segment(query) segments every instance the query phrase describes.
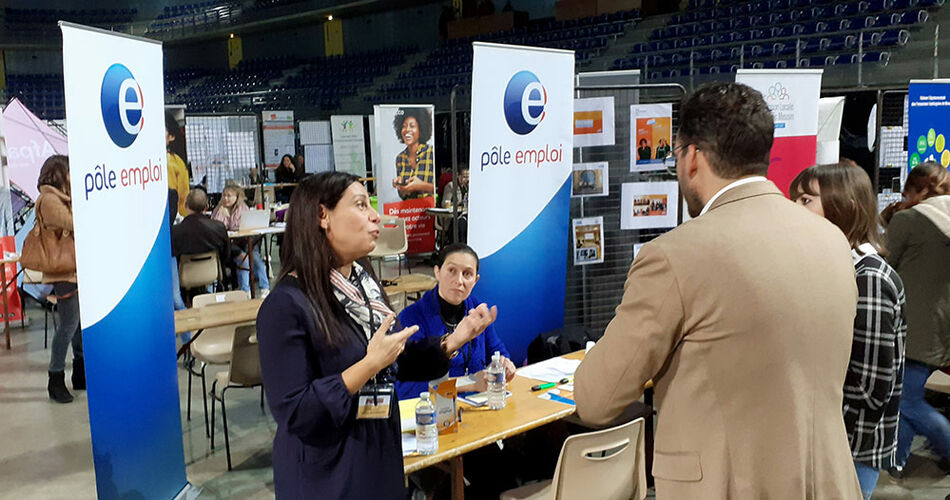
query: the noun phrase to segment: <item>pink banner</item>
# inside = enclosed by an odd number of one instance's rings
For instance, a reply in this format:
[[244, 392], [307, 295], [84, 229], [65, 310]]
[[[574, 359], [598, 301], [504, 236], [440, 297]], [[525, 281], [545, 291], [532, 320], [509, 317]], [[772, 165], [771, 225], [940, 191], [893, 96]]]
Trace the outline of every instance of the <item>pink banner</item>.
[[8, 159], [8, 176], [9, 180], [34, 200], [39, 196], [36, 185], [39, 172], [46, 159], [55, 154], [68, 154], [66, 137], [46, 124], [22, 104], [18, 99], [14, 98], [3, 111], [3, 133], [5, 137]]
[[791, 181], [803, 170], [815, 164], [817, 145], [817, 135], [806, 136], [774, 137], [770, 157], [770, 163], [767, 176], [787, 197]]

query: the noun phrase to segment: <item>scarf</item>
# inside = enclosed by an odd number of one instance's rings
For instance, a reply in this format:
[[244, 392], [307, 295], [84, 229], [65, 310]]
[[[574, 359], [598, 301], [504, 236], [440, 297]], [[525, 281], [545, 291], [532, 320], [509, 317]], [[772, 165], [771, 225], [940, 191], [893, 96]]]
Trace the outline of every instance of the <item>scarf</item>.
[[[379, 287], [366, 270], [354, 262], [352, 266], [352, 281], [343, 276], [337, 269], [331, 269], [330, 278], [334, 295], [349, 315], [362, 329], [368, 342], [386, 318], [394, 312], [384, 303]], [[366, 301], [367, 296], [369, 300], [369, 307]], [[365, 290], [366, 297], [362, 294]]]

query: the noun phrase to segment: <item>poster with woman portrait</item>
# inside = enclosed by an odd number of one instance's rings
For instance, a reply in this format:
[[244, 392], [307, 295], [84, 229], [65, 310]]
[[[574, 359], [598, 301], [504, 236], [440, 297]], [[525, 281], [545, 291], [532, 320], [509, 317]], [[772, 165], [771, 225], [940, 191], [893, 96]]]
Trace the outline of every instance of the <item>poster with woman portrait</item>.
[[664, 170], [668, 161], [672, 164], [672, 135], [671, 128], [672, 104], [668, 103], [636, 105], [630, 107], [631, 138], [630, 151], [630, 172], [637, 172], [657, 170]]
[[374, 109], [375, 144], [378, 194], [380, 214], [405, 218], [409, 249], [409, 253], [433, 252], [435, 241], [433, 216], [426, 214], [426, 209], [435, 207], [435, 193], [436, 177], [433, 128], [434, 122], [434, 105], [376, 105]]

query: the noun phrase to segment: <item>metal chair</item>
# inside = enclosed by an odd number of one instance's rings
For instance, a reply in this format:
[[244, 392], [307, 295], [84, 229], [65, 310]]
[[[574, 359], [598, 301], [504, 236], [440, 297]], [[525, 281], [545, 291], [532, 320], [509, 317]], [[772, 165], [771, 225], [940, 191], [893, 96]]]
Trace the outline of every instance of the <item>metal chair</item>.
[[222, 413], [228, 470], [232, 470], [225, 398], [227, 389], [261, 387], [261, 394], [260, 407], [264, 411], [264, 397], [258, 347], [256, 333], [256, 324], [238, 326], [234, 331], [230, 360], [229, 370], [217, 374], [210, 393], [212, 397], [211, 436], [211, 448], [214, 449], [215, 401], [220, 401]]
[[610, 500], [645, 499], [647, 491], [645, 464], [644, 420], [640, 418], [625, 424], [605, 430], [569, 436], [563, 445], [552, 480], [529, 484], [503, 492], [500, 496], [501, 500], [596, 498]]

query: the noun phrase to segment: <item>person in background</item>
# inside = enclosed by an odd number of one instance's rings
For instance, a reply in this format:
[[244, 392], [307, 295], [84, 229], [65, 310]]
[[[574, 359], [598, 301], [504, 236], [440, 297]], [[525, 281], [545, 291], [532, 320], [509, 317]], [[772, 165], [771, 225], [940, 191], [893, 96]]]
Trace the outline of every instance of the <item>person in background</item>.
[[[299, 169], [291, 155], [284, 154], [279, 165], [275, 170], [275, 179], [276, 183], [297, 183], [301, 177]], [[275, 195], [279, 203], [288, 203], [294, 188], [292, 187], [282, 187], [277, 189]]]
[[657, 499], [859, 498], [861, 494], [842, 416], [843, 391], [851, 348], [857, 291], [850, 246], [839, 228], [791, 203], [766, 177], [774, 129], [773, 117], [760, 92], [738, 83], [711, 83], [697, 89], [682, 101], [674, 151], [679, 185], [693, 220], [644, 244], [631, 265], [621, 302], [605, 333], [580, 364], [574, 379], [576, 410], [580, 419], [603, 426], [611, 422], [643, 394], [645, 382], [653, 381], [658, 415], [653, 464]]
[[[459, 349], [459, 355], [451, 359], [448, 371], [449, 377], [460, 377], [477, 374], [478, 385], [457, 386], [459, 392], [486, 391], [483, 370], [490, 364], [492, 354], [497, 351], [501, 353], [506, 370], [506, 376], [509, 382], [515, 373], [515, 366], [510, 360], [510, 355], [491, 323], [485, 325], [484, 331], [468, 332], [477, 326], [467, 312], [485, 305], [472, 296], [472, 291], [479, 278], [478, 271], [478, 257], [474, 250], [464, 244], [453, 244], [444, 248], [439, 255], [439, 263], [434, 268], [434, 273], [439, 285], [424, 294], [421, 299], [403, 310], [398, 317], [403, 326], [418, 326], [420, 330], [411, 337], [409, 341], [421, 341], [429, 337], [441, 338], [461, 329], [474, 339]], [[397, 382], [396, 387], [399, 399], [417, 398], [421, 392], [429, 390], [427, 382]], [[493, 316], [496, 308], [492, 306]]]
[[640, 139], [638, 143], [638, 147], [637, 152], [638, 161], [644, 161], [652, 159], [652, 149], [646, 139]]
[[381, 403], [381, 418], [363, 418], [373, 396], [359, 397], [390, 390], [393, 380], [429, 380], [446, 372], [450, 357], [495, 319], [486, 306], [469, 313], [473, 326], [444, 337], [430, 337], [414, 343], [407, 340], [419, 327], [394, 328], [395, 317], [377, 280], [360, 262], [375, 248], [380, 217], [369, 203], [369, 195], [356, 176], [341, 172], [326, 172], [305, 178], [292, 196], [281, 259], [283, 266], [276, 288], [262, 303], [256, 322], [263, 382], [269, 406], [277, 424], [272, 455], [275, 494], [280, 500], [312, 498], [402, 500], [406, 498], [400, 430], [400, 410], [393, 396]]
[[[246, 202], [244, 190], [238, 186], [231, 184], [223, 188], [221, 200], [212, 213], [211, 218], [224, 224], [228, 231], [239, 231], [242, 215], [250, 210]], [[250, 292], [250, 277], [247, 250], [247, 242], [242, 238], [237, 244], [233, 245], [232, 252], [234, 263], [238, 268], [237, 273], [238, 289]], [[258, 250], [254, 250], [253, 255], [253, 266], [258, 288], [262, 291], [270, 289], [268, 271]], [[259, 249], [260, 245], [254, 245]]]
[[[186, 198], [186, 205], [187, 215], [182, 221], [171, 228], [171, 244], [172, 254], [175, 262], [174, 279], [175, 290], [180, 298], [180, 290], [178, 284], [177, 259], [186, 254], [198, 254], [213, 251], [217, 251], [222, 268], [233, 268], [232, 261], [232, 246], [224, 224], [205, 215], [208, 205], [207, 195], [203, 190], [196, 188], [190, 191]], [[187, 341], [186, 335], [181, 340]]]
[[906, 337], [904, 286], [901, 278], [880, 253], [881, 249], [875, 194], [867, 173], [854, 163], [816, 166], [806, 169], [791, 182], [789, 191], [791, 199], [817, 215], [828, 219], [843, 232], [851, 244], [858, 289], [858, 298], [850, 360], [844, 386], [844, 420], [864, 500], [869, 500], [878, 480], [880, 471], [896, 466], [897, 435]]
[[671, 153], [671, 149], [668, 143], [665, 138], [659, 138], [655, 153], [655, 159], [664, 159]]
[[298, 154], [295, 159], [295, 163], [297, 167], [298, 179], [302, 179], [306, 175], [305, 162], [305, 158], [303, 154]]
[[460, 201], [460, 206], [467, 206], [470, 175], [469, 167], [463, 164], [458, 167], [459, 174], [457, 183], [453, 180], [445, 186], [442, 204], [444, 208], [449, 208], [456, 203], [456, 199]]
[[[53, 294], [57, 299], [56, 313], [58, 318], [50, 350], [48, 393], [50, 399], [58, 403], [68, 403], [74, 401], [65, 384], [65, 367], [67, 351], [72, 346], [73, 357], [71, 382], [75, 391], [86, 389], [79, 302], [76, 273], [72, 271], [64, 274], [43, 273], [42, 282], [53, 285]], [[63, 236], [57, 240], [60, 245], [74, 246], [73, 225], [68, 157], [54, 154], [46, 160], [40, 170], [37, 185], [40, 194], [36, 202], [37, 224], [42, 223], [44, 231], [55, 231]]]
[[174, 152], [171, 147], [172, 143], [180, 139], [181, 129], [177, 121], [168, 110], [165, 116], [168, 182], [169, 188], [175, 190], [178, 196], [178, 214], [183, 217], [187, 215], [187, 210], [185, 206], [185, 199], [189, 191], [189, 176], [187, 167], [181, 157]]
[[950, 366], [950, 265], [950, 191], [950, 174], [941, 166], [932, 162], [918, 164], [909, 172], [904, 191], [905, 200], [891, 218], [886, 231], [887, 258], [903, 280], [907, 297], [907, 326], [906, 359], [898, 434], [897, 465], [887, 471], [896, 479], [903, 479], [903, 469], [909, 456], [914, 435], [924, 435], [939, 458], [938, 465], [945, 473], [950, 473], [950, 423], [946, 417], [931, 406], [924, 398], [924, 386], [930, 375], [937, 369]]
[[396, 174], [393, 180], [393, 187], [396, 188], [402, 200], [434, 196], [435, 170], [433, 148], [427, 144], [432, 135], [432, 117], [427, 108], [400, 108], [396, 113], [393, 124], [395, 133], [399, 141], [407, 147], [397, 155], [395, 162]]

